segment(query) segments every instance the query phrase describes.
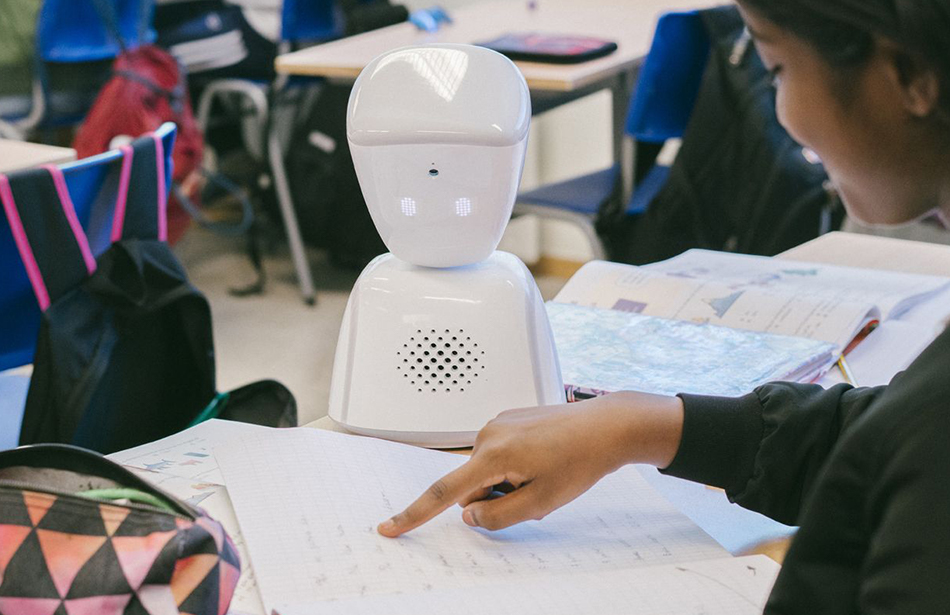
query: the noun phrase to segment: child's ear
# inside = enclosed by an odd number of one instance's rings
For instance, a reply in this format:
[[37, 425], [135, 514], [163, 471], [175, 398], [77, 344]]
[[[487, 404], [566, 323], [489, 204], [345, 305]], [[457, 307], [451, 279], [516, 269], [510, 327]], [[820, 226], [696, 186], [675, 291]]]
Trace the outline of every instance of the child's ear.
[[885, 39], [879, 39], [877, 43], [879, 47], [887, 57], [892, 67], [892, 77], [900, 99], [906, 111], [915, 117], [922, 118], [930, 116], [936, 109], [939, 103], [940, 93], [940, 81], [934, 69], [920, 57], [909, 53], [898, 47], [892, 42]]

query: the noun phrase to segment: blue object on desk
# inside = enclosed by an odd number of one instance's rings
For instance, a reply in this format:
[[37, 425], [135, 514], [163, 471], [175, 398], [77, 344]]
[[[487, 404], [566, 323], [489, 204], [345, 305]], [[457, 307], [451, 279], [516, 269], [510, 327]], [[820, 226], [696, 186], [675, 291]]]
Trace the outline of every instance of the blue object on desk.
[[29, 375], [21, 374], [0, 373], [0, 451], [15, 448], [18, 444], [21, 427], [30, 380]]
[[[650, 50], [643, 64], [628, 110], [624, 132], [634, 139], [634, 143], [661, 144], [671, 138], [681, 137], [685, 131], [697, 97], [709, 54], [710, 40], [698, 11], [665, 13], [658, 21]], [[596, 258], [605, 258], [603, 247], [592, 225], [604, 204], [612, 202], [621, 178], [620, 164], [615, 164], [609, 168], [519, 194], [515, 206], [515, 212], [569, 220], [581, 226], [589, 237]], [[622, 207], [623, 216], [641, 215], [665, 183], [669, 173], [669, 167], [656, 164], [636, 178], [631, 197]]]
[[454, 23], [446, 11], [440, 6], [435, 6], [425, 9], [421, 9], [411, 12], [408, 20], [420, 30], [430, 32], [436, 32], [444, 22], [449, 24]]

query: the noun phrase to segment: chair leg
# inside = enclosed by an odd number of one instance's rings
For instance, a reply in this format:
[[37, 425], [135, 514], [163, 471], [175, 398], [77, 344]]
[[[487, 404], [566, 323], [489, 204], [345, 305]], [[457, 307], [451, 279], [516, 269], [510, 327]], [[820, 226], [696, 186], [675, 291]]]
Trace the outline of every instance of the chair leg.
[[[198, 101], [196, 119], [199, 126], [203, 132], [207, 132], [211, 111], [211, 106], [215, 98], [221, 95], [236, 94], [241, 96], [254, 107], [254, 115], [259, 125], [266, 125], [270, 112], [270, 107], [266, 94], [258, 85], [239, 79], [224, 79], [211, 82], [206, 88]], [[255, 157], [261, 158], [261, 137], [255, 137], [255, 143], [251, 143], [245, 138], [245, 145]]]
[[598, 260], [606, 260], [606, 253], [603, 243], [598, 235], [592, 217], [553, 207], [520, 203], [516, 203], [512, 212], [516, 215], [535, 215], [542, 219], [551, 219], [569, 222], [579, 227], [587, 239], [591, 250], [593, 259]]
[[284, 165], [281, 145], [277, 134], [276, 123], [269, 116], [272, 111], [265, 95], [257, 86], [237, 80], [222, 80], [209, 85], [199, 101], [197, 121], [203, 130], [207, 127], [213, 98], [220, 93], [238, 93], [243, 95], [253, 104], [262, 120], [267, 126], [267, 144], [268, 160], [274, 180], [276, 192], [301, 293], [306, 304], [314, 305], [316, 300], [312, 276], [297, 221]]
[[603, 244], [596, 231], [591, 221], [587, 220], [579, 224], [579, 225], [587, 237], [592, 253], [594, 260], [606, 260], [606, 253]]
[[25, 140], [25, 138], [21, 131], [12, 124], [4, 120], [0, 119], [0, 138], [20, 141]]
[[300, 289], [304, 300], [308, 305], [313, 305], [316, 300], [313, 284], [312, 276], [300, 232], [294, 208], [284, 165], [281, 146], [274, 123], [270, 122], [268, 130], [268, 153], [279, 205], [284, 223]]

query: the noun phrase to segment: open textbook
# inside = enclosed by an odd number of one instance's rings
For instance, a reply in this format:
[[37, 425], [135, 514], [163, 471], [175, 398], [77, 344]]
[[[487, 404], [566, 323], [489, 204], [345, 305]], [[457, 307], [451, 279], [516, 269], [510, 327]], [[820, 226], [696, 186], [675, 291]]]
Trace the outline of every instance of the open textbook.
[[[563, 375], [570, 398], [580, 398], [626, 388], [662, 393], [690, 392], [718, 395], [739, 395], [769, 380], [811, 381], [877, 323], [894, 322], [918, 305], [948, 289], [949, 278], [843, 267], [692, 249], [670, 260], [641, 267], [598, 261], [589, 262], [574, 275], [548, 307], [559, 350]], [[575, 306], [603, 308], [619, 314], [593, 318]], [[831, 355], [819, 355], [806, 341], [830, 343]], [[672, 321], [682, 321], [702, 326], [694, 329]], [[871, 379], [876, 384], [886, 380], [887, 373]], [[890, 374], [906, 366], [906, 360], [894, 369], [883, 370]], [[762, 337], [762, 333], [789, 336], [782, 338]], [[733, 335], [717, 327], [735, 330]]]
[[389, 613], [482, 612], [488, 602], [492, 613], [526, 615], [591, 614], [739, 615], [760, 613], [779, 567], [763, 557], [734, 558], [646, 483], [636, 467], [628, 466], [608, 476], [581, 497], [540, 521], [529, 521], [496, 533], [470, 528], [462, 522], [459, 508], [452, 507], [419, 529], [394, 540], [378, 535], [375, 525], [404, 508], [438, 478], [465, 462], [462, 456], [368, 438], [310, 429], [283, 429], [236, 438], [215, 449], [247, 545], [266, 610], [280, 615]]
[[650, 316], [800, 337], [829, 342], [842, 351], [871, 322], [899, 318], [909, 310], [950, 286], [950, 278], [835, 266], [695, 249], [668, 260], [641, 267], [600, 261], [589, 262], [571, 278], [553, 301], [634, 312]]

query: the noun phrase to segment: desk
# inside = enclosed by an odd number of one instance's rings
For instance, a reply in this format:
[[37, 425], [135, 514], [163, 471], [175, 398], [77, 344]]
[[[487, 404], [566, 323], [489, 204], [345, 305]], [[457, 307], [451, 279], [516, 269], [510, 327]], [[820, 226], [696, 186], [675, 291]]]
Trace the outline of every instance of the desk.
[[[750, 552], [762, 552], [780, 561], [787, 544], [786, 539], [794, 529], [728, 503], [723, 493], [647, 470], [644, 475], [651, 484], [660, 491], [682, 511], [734, 554], [746, 554]], [[950, 276], [950, 246], [837, 232], [833, 232], [778, 255], [782, 259], [892, 270], [925, 274]], [[326, 416], [307, 426], [344, 432]], [[942, 297], [934, 298], [931, 302], [950, 306], [950, 293], [945, 293]]]
[[[558, 65], [517, 61], [531, 91], [533, 112], [540, 113], [603, 89], [610, 89], [612, 94], [613, 159], [621, 163], [624, 203], [633, 188], [633, 148], [624, 146], [623, 136], [626, 114], [636, 68], [649, 49], [657, 18], [665, 12], [701, 8], [722, 4], [724, 0], [642, 0], [635, 2], [620, 0], [591, 0], [580, 3], [573, 0], [541, 0], [531, 3], [521, 0], [496, 0], [472, 4], [452, 11], [453, 24], [444, 24], [437, 32], [425, 32], [406, 22], [279, 56], [275, 63], [279, 74], [328, 78], [351, 83], [372, 59], [386, 51], [410, 45], [442, 43], [475, 43], [490, 40], [508, 32], [518, 31], [584, 35], [614, 40], [618, 45], [617, 51], [600, 59], [573, 65]], [[299, 279], [306, 296], [309, 286], [309, 270], [304, 259], [295, 220], [288, 222], [288, 235]], [[276, 187], [285, 221], [293, 215], [293, 207], [281, 161], [272, 159]], [[279, 148], [280, 144], [273, 135], [271, 145]]]
[[569, 92], [602, 81], [620, 72], [631, 70], [648, 51], [657, 18], [664, 12], [699, 8], [721, 3], [708, 0], [643, 0], [635, 3], [618, 0], [591, 0], [582, 4], [571, 0], [540, 0], [533, 11], [525, 1], [497, 0], [462, 7], [452, 12], [453, 23], [444, 25], [436, 32], [424, 32], [407, 22], [279, 56], [276, 65], [278, 73], [326, 77], [352, 81], [373, 58], [389, 50], [410, 45], [441, 43], [475, 43], [493, 39], [507, 32], [524, 31], [585, 35], [614, 40], [618, 45], [617, 51], [600, 59], [573, 65], [556, 65], [517, 61], [531, 90]]
[[868, 235], [836, 231], [826, 234], [780, 254], [777, 258], [799, 261], [807, 261], [838, 265], [950, 277], [950, 246]]
[[77, 156], [76, 151], [70, 148], [58, 147], [34, 143], [3, 139], [0, 139], [0, 172], [5, 173], [47, 164], [58, 164], [73, 161]]

